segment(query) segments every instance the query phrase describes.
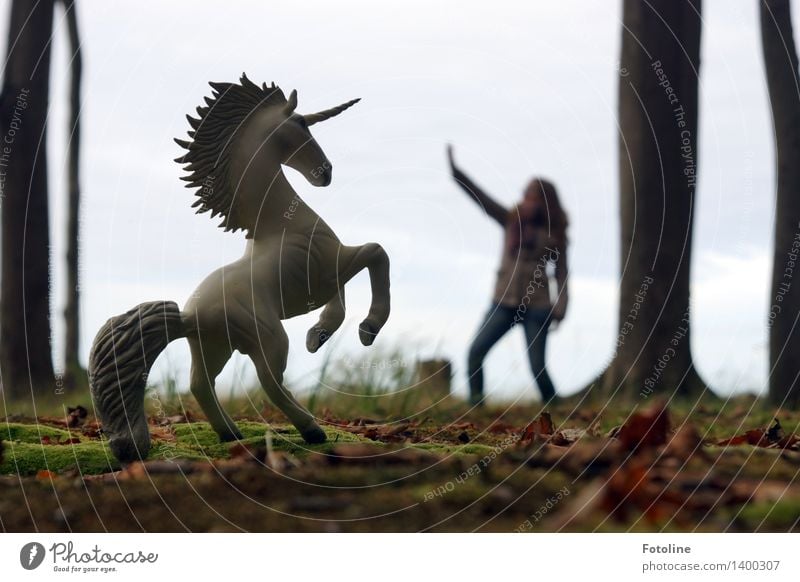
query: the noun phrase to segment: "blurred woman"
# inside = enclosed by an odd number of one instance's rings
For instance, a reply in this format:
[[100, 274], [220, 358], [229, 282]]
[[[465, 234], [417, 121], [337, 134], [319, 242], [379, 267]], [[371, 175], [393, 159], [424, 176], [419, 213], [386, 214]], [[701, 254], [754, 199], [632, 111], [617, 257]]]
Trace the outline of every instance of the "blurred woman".
[[[459, 185], [481, 208], [484, 212], [504, 229], [504, 240], [493, 300], [484, 321], [471, 345], [468, 358], [468, 370], [470, 386], [470, 401], [474, 406], [483, 404], [483, 361], [490, 350], [504, 334], [517, 324], [521, 324], [525, 331], [529, 362], [544, 403], [554, 401], [556, 391], [546, 367], [545, 354], [548, 329], [553, 322], [559, 322], [564, 319], [568, 302], [567, 239], [566, 233], [568, 221], [553, 184], [543, 178], [532, 178], [521, 199], [512, 209], [507, 209], [474, 184], [455, 164], [452, 147], [448, 145], [447, 152], [453, 177]], [[556, 286], [552, 291], [548, 272], [551, 264], [554, 269]]]

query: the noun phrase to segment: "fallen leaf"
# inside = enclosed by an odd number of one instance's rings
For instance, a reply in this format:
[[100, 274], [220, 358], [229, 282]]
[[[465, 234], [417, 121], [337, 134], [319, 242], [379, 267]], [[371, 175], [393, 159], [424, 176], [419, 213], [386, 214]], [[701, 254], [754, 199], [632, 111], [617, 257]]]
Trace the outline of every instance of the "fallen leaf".
[[68, 407], [67, 411], [68, 413], [66, 421], [66, 426], [70, 428], [77, 428], [83, 425], [86, 421], [88, 414], [88, 410], [79, 404], [76, 408]]
[[95, 439], [100, 437], [102, 433], [102, 429], [98, 421], [93, 421], [88, 423], [87, 423], [82, 427], [81, 431], [84, 436]]
[[518, 428], [508, 423], [499, 421], [496, 421], [487, 427], [487, 431], [491, 433], [513, 433], [520, 432]]
[[633, 452], [642, 448], [655, 447], [666, 444], [670, 423], [667, 409], [665, 403], [660, 403], [647, 411], [635, 413], [623, 424], [616, 436], [624, 450]]
[[550, 413], [542, 412], [537, 418], [526, 426], [523, 430], [517, 445], [531, 444], [543, 441], [558, 446], [566, 446], [570, 445], [572, 441], [568, 440], [561, 432], [555, 432]]
[[539, 436], [548, 436], [552, 435], [554, 430], [552, 420], [550, 414], [546, 412], [543, 412], [523, 429], [520, 441], [527, 441], [532, 440]]
[[692, 424], [684, 423], [677, 430], [668, 441], [663, 452], [664, 456], [685, 460], [695, 455], [698, 455], [704, 458], [707, 456], [703, 449], [704, 441], [697, 429]]
[[176, 442], [177, 438], [171, 427], [168, 426], [164, 427], [150, 427], [150, 435], [152, 440], [162, 441], [167, 442]]
[[778, 419], [774, 419], [774, 423], [772, 427], [766, 430], [759, 428], [746, 431], [744, 434], [721, 440], [717, 442], [717, 446], [736, 446], [746, 444], [762, 447], [789, 448], [794, 448], [798, 443], [799, 439], [794, 435], [786, 437]]
[[476, 428], [473, 422], [462, 422], [460, 423], [456, 423], [448, 425], [444, 428], [451, 428], [457, 430], [473, 430]]
[[263, 463], [266, 457], [266, 447], [241, 443], [237, 442], [229, 448], [230, 459], [238, 459], [244, 461], [251, 461], [261, 463]]
[[577, 441], [590, 435], [588, 428], [587, 430], [575, 428], [568, 428], [560, 430], [559, 433], [565, 440], [569, 445]]
[[588, 477], [601, 474], [613, 467], [618, 465], [620, 457], [619, 444], [615, 441], [603, 441], [581, 440], [568, 447], [557, 446], [548, 443], [540, 444], [531, 455], [529, 450], [515, 449], [510, 449], [503, 455], [516, 461], [524, 461], [529, 467], [550, 468], [558, 469], [575, 476]]

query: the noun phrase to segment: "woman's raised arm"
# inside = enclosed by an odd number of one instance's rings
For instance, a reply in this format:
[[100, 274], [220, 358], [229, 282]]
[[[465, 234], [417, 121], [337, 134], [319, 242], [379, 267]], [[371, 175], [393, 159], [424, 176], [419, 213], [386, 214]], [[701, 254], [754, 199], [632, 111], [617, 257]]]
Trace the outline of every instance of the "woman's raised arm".
[[503, 226], [505, 226], [508, 214], [508, 210], [481, 189], [456, 166], [453, 155], [453, 150], [452, 145], [448, 144], [447, 149], [447, 155], [453, 177], [462, 189], [469, 194], [472, 198], [489, 216], [497, 221]]

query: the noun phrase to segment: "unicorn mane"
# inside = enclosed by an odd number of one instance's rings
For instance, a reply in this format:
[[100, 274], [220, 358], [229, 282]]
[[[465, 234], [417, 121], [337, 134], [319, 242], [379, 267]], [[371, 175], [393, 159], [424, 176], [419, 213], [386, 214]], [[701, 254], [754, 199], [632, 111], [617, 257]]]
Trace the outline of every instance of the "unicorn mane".
[[230, 178], [230, 147], [237, 132], [252, 113], [264, 106], [286, 106], [287, 100], [282, 90], [273, 83], [268, 87], [265, 83], [260, 87], [248, 79], [243, 72], [239, 84], [210, 82], [212, 97], [204, 97], [206, 106], [200, 106], [196, 109], [199, 119], [186, 115], [191, 128], [188, 132], [191, 142], [175, 138], [176, 143], [188, 151], [174, 160], [180, 164], [187, 164], [183, 169], [189, 174], [180, 178], [188, 182], [186, 188], [196, 188], [197, 200], [192, 204], [198, 214], [211, 211], [211, 217], [222, 216], [224, 220], [218, 225], [226, 231], [245, 230], [251, 236], [246, 221], [239, 217], [235, 203], [236, 184]]

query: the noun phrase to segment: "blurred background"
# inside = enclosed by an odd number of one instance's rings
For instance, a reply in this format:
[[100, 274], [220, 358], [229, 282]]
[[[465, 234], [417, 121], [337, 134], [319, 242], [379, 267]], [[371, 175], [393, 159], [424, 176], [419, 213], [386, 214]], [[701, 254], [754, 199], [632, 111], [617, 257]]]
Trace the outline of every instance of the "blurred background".
[[[565, 395], [584, 387], [611, 359], [617, 328], [619, 273], [619, 215], [617, 95], [621, 2], [496, 3], [474, 2], [239, 2], [222, 4], [106, 1], [77, 4], [83, 55], [80, 245], [81, 328], [79, 357], [84, 366], [93, 336], [107, 318], [148, 300], [171, 299], [182, 305], [199, 282], [214, 269], [241, 256], [245, 235], [225, 233], [206, 217], [192, 214], [192, 192], [183, 188], [174, 137], [185, 137], [186, 118], [210, 91], [207, 81], [236, 81], [244, 70], [253, 81], [274, 81], [287, 92], [298, 89], [300, 113], [320, 110], [359, 96], [363, 101], [340, 117], [314, 128], [314, 134], [333, 164], [333, 184], [316, 190], [291, 169], [286, 172], [301, 197], [349, 244], [380, 241], [392, 259], [393, 314], [374, 347], [366, 350], [357, 340], [357, 326], [369, 308], [369, 285], [365, 271], [348, 286], [348, 320], [332, 341], [314, 356], [304, 350], [305, 331], [316, 321], [316, 313], [285, 322], [291, 343], [286, 383], [297, 390], [317, 385], [325, 361], [353, 367], [412, 367], [417, 358], [444, 358], [454, 362], [454, 392], [466, 395], [466, 350], [489, 306], [503, 233], [455, 186], [445, 161], [445, 144], [453, 143], [459, 164], [488, 192], [510, 207], [534, 174], [553, 179], [570, 216], [570, 306], [564, 324], [549, 336], [548, 365], [558, 388]], [[699, 179], [692, 272], [693, 350], [698, 371], [719, 394], [764, 390], [767, 379], [767, 320], [774, 209], [773, 139], [758, 27], [758, 2], [704, 1], [700, 90]], [[55, 12], [49, 126], [53, 355], [57, 369], [63, 357], [64, 258], [68, 124], [69, 54], [63, 9]], [[499, 342], [486, 362], [486, 389], [492, 397], [527, 400], [535, 394], [519, 329]], [[188, 386], [189, 355], [185, 341], [178, 341], [159, 357], [150, 377]], [[220, 378], [220, 392], [245, 390], [256, 382], [248, 359], [236, 354]], [[1, 10], [0, 31], [8, 30], [8, 10]]]

